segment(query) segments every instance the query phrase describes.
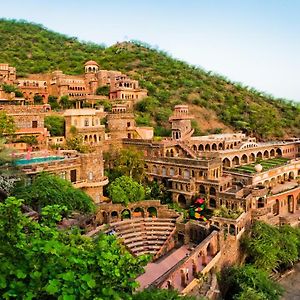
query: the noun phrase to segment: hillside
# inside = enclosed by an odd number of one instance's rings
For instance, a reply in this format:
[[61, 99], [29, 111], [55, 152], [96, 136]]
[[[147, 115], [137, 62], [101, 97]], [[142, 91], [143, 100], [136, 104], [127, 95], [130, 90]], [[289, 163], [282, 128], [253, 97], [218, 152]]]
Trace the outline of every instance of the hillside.
[[83, 72], [82, 66], [86, 61], [91, 59], [97, 61], [102, 69], [110, 69], [119, 70], [140, 81], [141, 85], [149, 90], [149, 97], [137, 105], [136, 118], [138, 124], [153, 125], [157, 135], [165, 135], [169, 133], [169, 125], [167, 121], [174, 105], [182, 103], [189, 104], [197, 120], [192, 124], [196, 129], [197, 134], [235, 130], [241, 130], [265, 138], [292, 136], [300, 136], [300, 106], [283, 99], [277, 99], [253, 89], [232, 82], [228, 79], [172, 58], [167, 54], [140, 42], [120, 43], [110, 47], [88, 43], [80, 42], [75, 37], [70, 37], [47, 30], [43, 26], [21, 21], [0, 20], [0, 62], [10, 64], [16, 67], [19, 75], [25, 75], [29, 73], [38, 73], [51, 71], [59, 69], [69, 74], [78, 74]]

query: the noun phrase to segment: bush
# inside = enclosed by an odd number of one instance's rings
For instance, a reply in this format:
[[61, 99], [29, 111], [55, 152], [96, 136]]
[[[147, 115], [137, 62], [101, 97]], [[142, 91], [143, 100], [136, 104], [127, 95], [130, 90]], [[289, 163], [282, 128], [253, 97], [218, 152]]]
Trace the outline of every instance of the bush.
[[131, 178], [127, 176], [122, 176], [116, 179], [109, 185], [108, 190], [109, 195], [113, 202], [114, 203], [121, 203], [125, 205], [127, 205], [131, 202], [136, 202], [144, 199], [145, 195], [145, 191], [143, 186]]

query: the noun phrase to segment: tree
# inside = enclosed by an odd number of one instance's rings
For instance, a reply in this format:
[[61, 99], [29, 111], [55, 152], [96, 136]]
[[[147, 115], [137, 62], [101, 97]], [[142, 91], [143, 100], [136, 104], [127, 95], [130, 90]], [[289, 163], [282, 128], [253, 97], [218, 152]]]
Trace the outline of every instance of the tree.
[[2, 299], [37, 299], [42, 300], [67, 299], [131, 299], [132, 292], [138, 286], [134, 279], [141, 273], [148, 260], [147, 256], [134, 257], [112, 236], [100, 233], [97, 238], [82, 236], [78, 230], [57, 230], [56, 222], [62, 219], [61, 215], [62, 207], [56, 205], [42, 208], [40, 221], [35, 221], [21, 213], [22, 201], [11, 197], [0, 204], [0, 294]]
[[96, 91], [96, 95], [98, 95], [109, 96], [110, 88], [109, 86], [102, 86], [98, 87]]
[[248, 261], [252, 263], [257, 267], [267, 271], [270, 271], [276, 269], [285, 269], [293, 265], [299, 259], [300, 239], [300, 232], [298, 228], [293, 228], [289, 226], [284, 226], [280, 228], [275, 227], [262, 222], [256, 221], [252, 228], [250, 237], [243, 240], [244, 247], [248, 256]]
[[123, 149], [119, 152], [117, 152], [110, 154], [110, 153], [106, 155], [107, 162], [109, 165], [110, 172], [111, 174], [110, 179], [113, 180], [117, 177], [124, 175], [129, 177], [136, 181], [140, 182], [144, 181], [146, 174], [144, 157], [142, 152], [132, 148], [130, 149]]
[[143, 186], [137, 182], [132, 179], [131, 177], [125, 176], [121, 176], [116, 179], [110, 184], [108, 188], [108, 192], [110, 197], [114, 203], [122, 203], [126, 205], [128, 205], [128, 203], [143, 200], [145, 196], [145, 191]]
[[52, 110], [56, 110], [60, 108], [60, 107], [57, 100], [59, 99], [55, 96], [49, 95], [48, 99], [48, 103], [51, 107]]
[[[83, 136], [81, 134], [77, 134], [75, 133], [74, 135], [66, 140], [66, 143], [67, 149], [71, 150], [75, 150], [81, 153], [87, 153], [91, 151], [91, 147], [85, 144]], [[72, 131], [75, 128], [75, 132], [76, 131], [76, 127], [75, 127], [71, 127]]]
[[41, 95], [37, 94], [36, 94], [33, 99], [34, 99], [34, 104], [42, 104], [43, 102], [43, 97]]
[[51, 136], [64, 136], [65, 132], [65, 120], [63, 116], [53, 115], [51, 116], [46, 116], [44, 122], [45, 126], [48, 130], [50, 132]]
[[72, 107], [72, 103], [69, 99], [69, 96], [65, 95], [67, 96], [62, 96], [60, 99], [59, 104], [63, 109], [67, 109]]
[[45, 206], [54, 204], [63, 205], [67, 207], [71, 211], [80, 211], [84, 213], [93, 212], [95, 208], [93, 201], [89, 196], [79, 189], [73, 187], [72, 183], [57, 176], [47, 173], [40, 173], [33, 181], [29, 186], [23, 183], [16, 187], [15, 192], [14, 190], [13, 195], [21, 199], [24, 199], [25, 203], [31, 206], [35, 210], [39, 211]]
[[[240, 300], [245, 299], [246, 295], [250, 296], [246, 299], [262, 300], [272, 299], [273, 300], [279, 300], [283, 290], [279, 284], [271, 280], [266, 272], [251, 265], [244, 265], [246, 266], [235, 267], [223, 270], [221, 279], [222, 285], [226, 286], [227, 290], [224, 299], [233, 299]], [[253, 298], [249, 298], [252, 294]]]
[[15, 133], [16, 128], [13, 117], [12, 116], [8, 116], [5, 112], [1, 111], [0, 112], [0, 137], [1, 139], [4, 135], [8, 135], [9, 136]]

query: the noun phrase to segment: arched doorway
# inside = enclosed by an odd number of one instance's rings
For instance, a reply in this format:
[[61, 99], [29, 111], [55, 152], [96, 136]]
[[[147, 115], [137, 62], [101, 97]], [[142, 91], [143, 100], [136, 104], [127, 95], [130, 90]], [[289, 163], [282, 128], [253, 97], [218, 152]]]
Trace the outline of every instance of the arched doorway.
[[210, 198], [209, 202], [209, 206], [212, 208], [216, 208], [216, 200], [214, 198]]
[[150, 207], [147, 209], [148, 217], [153, 217], [151, 218], [156, 217], [157, 217], [157, 209], [154, 207]]
[[186, 199], [184, 195], [180, 194], [178, 197], [178, 203], [180, 207], [185, 208], [186, 206]]
[[265, 150], [263, 155], [265, 159], [266, 158], [269, 158], [269, 152], [266, 150]]
[[256, 156], [257, 160], [262, 160], [262, 153], [260, 152], [258, 152]]
[[241, 161], [243, 164], [247, 164], [248, 162], [248, 158], [246, 154], [243, 154], [241, 160]]
[[200, 185], [199, 188], [199, 192], [202, 194], [206, 194], [205, 187], [202, 185]]
[[209, 191], [210, 195], [216, 195], [216, 189], [214, 187], [210, 187]]
[[282, 150], [279, 148], [277, 148], [276, 151], [276, 156], [281, 157], [282, 157]]
[[231, 167], [231, 163], [229, 159], [228, 158], [224, 158], [223, 161], [223, 166], [226, 167], [230, 168]]
[[290, 213], [294, 213], [294, 196], [292, 195], [288, 195], [288, 212]]
[[142, 208], [138, 207], [134, 209], [133, 216], [137, 218], [144, 218], [144, 210]]
[[239, 161], [239, 157], [237, 156], [235, 156], [232, 161], [233, 166], [238, 166], [240, 164]]
[[117, 221], [118, 219], [118, 212], [116, 211], [112, 211], [111, 214], [111, 220], [113, 221]]
[[255, 154], [253, 153], [251, 153], [249, 157], [249, 161], [252, 162], [256, 161], [255, 160]]
[[274, 216], [279, 215], [280, 204], [278, 199], [276, 199], [275, 204], [273, 206], [273, 212]]
[[205, 151], [210, 151], [210, 145], [208, 144], [206, 144], [205, 149]]
[[121, 216], [121, 220], [128, 219], [132, 218], [131, 217], [131, 214], [129, 209], [126, 209], [122, 211]]

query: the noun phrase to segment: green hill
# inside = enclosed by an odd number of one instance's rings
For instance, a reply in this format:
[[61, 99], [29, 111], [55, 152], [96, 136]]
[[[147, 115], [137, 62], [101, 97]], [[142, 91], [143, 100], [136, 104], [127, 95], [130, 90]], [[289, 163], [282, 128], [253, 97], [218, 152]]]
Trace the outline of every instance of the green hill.
[[136, 106], [136, 119], [138, 124], [153, 125], [158, 135], [164, 135], [169, 133], [168, 118], [175, 104], [188, 103], [196, 119], [193, 124], [198, 134], [236, 130], [241, 130], [265, 138], [292, 136], [300, 136], [300, 106], [284, 99], [277, 99], [251, 88], [232, 82], [228, 79], [172, 58], [164, 52], [155, 49], [141, 42], [123, 42], [110, 47], [77, 41], [78, 39], [50, 31], [42, 26], [26, 22], [0, 19], [0, 63], [8, 63], [16, 67], [19, 75], [25, 75], [29, 73], [38, 73], [51, 71], [59, 69], [68, 74], [79, 74], [83, 72], [83, 63], [91, 59], [97, 61], [102, 69], [112, 69], [121, 71], [140, 81], [141, 86], [147, 88], [150, 96]]

